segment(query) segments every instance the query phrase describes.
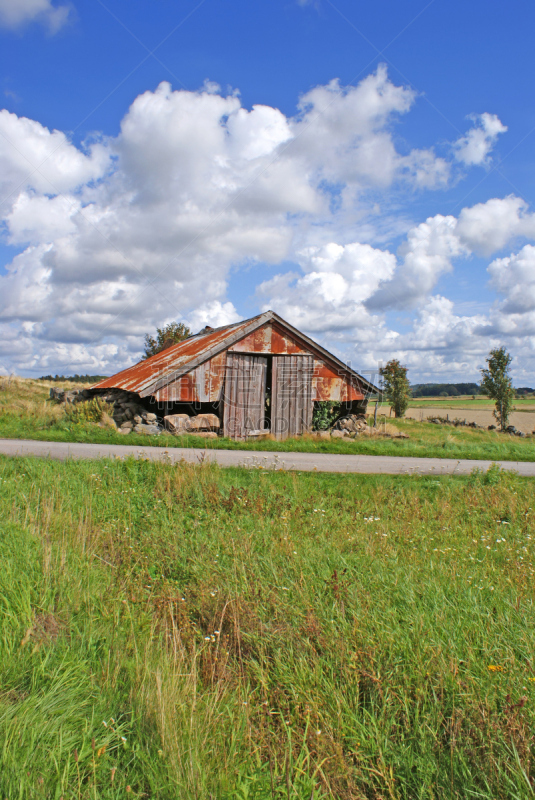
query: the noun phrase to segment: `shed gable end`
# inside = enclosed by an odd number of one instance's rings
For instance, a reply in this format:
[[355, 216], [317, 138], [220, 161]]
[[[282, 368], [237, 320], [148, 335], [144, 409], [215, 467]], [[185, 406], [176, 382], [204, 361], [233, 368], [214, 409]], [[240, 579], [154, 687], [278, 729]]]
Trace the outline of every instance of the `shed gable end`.
[[236, 352], [275, 355], [307, 355], [311, 352], [304, 348], [299, 342], [280, 326], [272, 323], [267, 323], [233, 344], [229, 348], [229, 352]]

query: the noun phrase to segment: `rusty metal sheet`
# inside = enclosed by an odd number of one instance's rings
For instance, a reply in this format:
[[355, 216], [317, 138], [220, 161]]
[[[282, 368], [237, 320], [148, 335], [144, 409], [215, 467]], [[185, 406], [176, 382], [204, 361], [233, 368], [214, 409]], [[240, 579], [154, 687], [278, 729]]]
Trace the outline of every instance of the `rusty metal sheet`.
[[314, 371], [312, 382], [313, 400], [320, 401], [349, 402], [355, 400], [360, 400], [365, 399], [360, 387], [352, 377], [341, 370], [335, 371], [322, 360], [316, 359], [314, 363]]
[[272, 354], [285, 354], [289, 355], [298, 354], [310, 354], [310, 348], [304, 348], [296, 339], [292, 337], [279, 326], [273, 325], [272, 338]]
[[271, 325], [264, 325], [247, 336], [235, 343], [229, 348], [229, 352], [242, 352], [246, 353], [271, 354], [271, 341], [272, 329]]
[[159, 390], [153, 395], [156, 400], [162, 402], [181, 402], [194, 403], [197, 399], [196, 384], [194, 371], [181, 377]]
[[356, 386], [350, 381], [346, 380], [343, 387], [342, 396], [342, 401], [347, 402], [360, 401], [365, 399], [364, 393]]
[[290, 336], [278, 325], [273, 325], [268, 323], [229, 347], [229, 351], [240, 353], [264, 353], [267, 355], [289, 355], [300, 354], [304, 355], [311, 352], [308, 348], [305, 349], [294, 337]]
[[161, 402], [197, 402], [201, 403], [206, 402], [214, 403], [220, 400], [225, 373], [226, 351], [205, 362], [190, 372], [171, 382], [167, 385], [156, 391], [153, 395], [155, 399]]
[[235, 352], [254, 353], [270, 355], [271, 354], [306, 354], [311, 351], [305, 348], [293, 337], [287, 334], [281, 327], [268, 323], [237, 342], [230, 347], [228, 351]]

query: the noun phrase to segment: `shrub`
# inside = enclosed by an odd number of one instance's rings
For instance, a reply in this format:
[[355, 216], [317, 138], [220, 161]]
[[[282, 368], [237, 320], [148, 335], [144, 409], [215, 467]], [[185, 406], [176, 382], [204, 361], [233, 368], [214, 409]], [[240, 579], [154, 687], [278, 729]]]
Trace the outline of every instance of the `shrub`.
[[317, 431], [320, 430], [327, 430], [334, 422], [338, 416], [340, 411], [340, 403], [333, 401], [316, 401], [314, 403], [312, 423], [312, 429]]
[[68, 420], [75, 424], [82, 424], [90, 422], [97, 423], [101, 421], [104, 414], [107, 414], [108, 406], [105, 401], [98, 397], [94, 397], [89, 402], [81, 402], [74, 404], [65, 405], [65, 414]]

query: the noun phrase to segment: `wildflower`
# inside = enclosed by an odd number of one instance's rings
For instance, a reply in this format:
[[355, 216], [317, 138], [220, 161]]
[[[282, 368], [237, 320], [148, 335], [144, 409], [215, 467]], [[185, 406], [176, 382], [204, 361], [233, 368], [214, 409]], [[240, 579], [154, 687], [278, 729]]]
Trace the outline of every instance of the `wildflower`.
[[490, 665], [489, 664], [488, 669], [490, 672], [502, 672], [504, 671], [504, 667], [500, 665]]

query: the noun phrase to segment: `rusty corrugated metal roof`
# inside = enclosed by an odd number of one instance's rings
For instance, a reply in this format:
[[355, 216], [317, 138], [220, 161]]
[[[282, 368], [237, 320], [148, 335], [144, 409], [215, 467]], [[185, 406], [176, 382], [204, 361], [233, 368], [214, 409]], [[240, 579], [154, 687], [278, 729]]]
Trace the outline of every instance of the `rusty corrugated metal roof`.
[[234, 324], [216, 329], [207, 333], [197, 334], [162, 351], [96, 384], [92, 388], [96, 389], [109, 388], [118, 388], [145, 396], [157, 388], [154, 384], [159, 384], [168, 377], [169, 381], [175, 379], [178, 370], [194, 361], [186, 371], [213, 356], [215, 350], [223, 349], [228, 339], [236, 332], [241, 339], [240, 334], [248, 328], [251, 322], [258, 320], [265, 315], [259, 315], [257, 317]]
[[151, 395], [167, 384], [198, 366], [268, 322], [274, 321], [281, 325], [303, 342], [307, 343], [312, 351], [319, 352], [325, 359], [355, 378], [371, 392], [379, 391], [373, 384], [308, 337], [296, 329], [272, 311], [268, 311], [247, 320], [195, 335], [94, 385], [93, 389], [117, 388], [136, 393], [143, 397]]

